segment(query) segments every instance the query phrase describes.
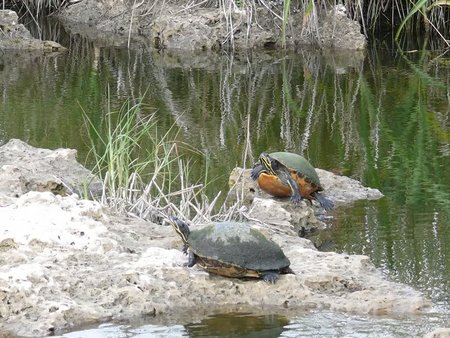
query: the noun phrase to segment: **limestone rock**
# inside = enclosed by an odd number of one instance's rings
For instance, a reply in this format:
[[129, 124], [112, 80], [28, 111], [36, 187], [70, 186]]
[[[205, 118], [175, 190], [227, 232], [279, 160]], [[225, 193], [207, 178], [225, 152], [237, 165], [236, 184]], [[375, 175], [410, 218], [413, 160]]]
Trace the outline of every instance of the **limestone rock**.
[[16, 50], [33, 51], [37, 50], [45, 52], [51, 52], [64, 51], [67, 49], [54, 41], [43, 41], [33, 38], [28, 30], [23, 25], [18, 23], [18, 16], [14, 11], [8, 10], [0, 10], [0, 50]]
[[321, 39], [321, 46], [329, 48], [334, 48], [346, 50], [359, 51], [365, 50], [367, 45], [367, 41], [363, 34], [360, 33], [361, 28], [359, 23], [347, 17], [344, 5], [337, 5], [323, 17], [321, 26], [319, 30]]
[[[13, 193], [2, 190], [0, 194], [0, 300], [0, 335], [6, 334], [5, 330], [24, 337], [34, 337], [52, 334], [59, 329], [109, 318], [123, 319], [142, 316], [180, 313], [186, 316], [186, 323], [206, 317], [211, 311], [239, 306], [251, 309], [265, 309], [263, 313], [276, 312], [291, 317], [308, 308], [379, 314], [419, 314], [431, 304], [422, 294], [407, 286], [386, 281], [367, 256], [341, 254], [317, 251], [309, 240], [297, 236], [297, 230], [286, 212], [277, 209], [276, 214], [284, 213], [283, 228], [278, 225], [253, 223], [280, 245], [297, 275], [282, 275], [275, 285], [270, 285], [261, 280], [235, 279], [207, 273], [197, 267], [187, 268], [182, 265], [188, 260], [182, 253], [182, 243], [171, 227], [138, 220], [110, 215], [96, 202], [80, 199], [75, 195], [63, 196], [48, 192], [29, 191], [17, 197]], [[1, 165], [6, 162], [16, 169], [3, 171], [2, 179], [12, 183], [13, 192], [28, 186], [25, 182], [35, 174], [29, 169], [53, 172], [75, 166], [73, 151], [36, 149], [14, 139], [8, 145], [0, 148]], [[269, 209], [274, 200], [254, 196], [254, 201]], [[77, 169], [74, 174], [85, 175], [87, 171]], [[192, 225], [193, 230], [203, 225]], [[304, 206], [307, 213], [312, 208]]]
[[424, 334], [424, 338], [450, 338], [450, 328], [438, 328], [429, 333], [425, 335]]
[[332, 200], [337, 205], [348, 205], [358, 200], [377, 200], [385, 196], [377, 189], [365, 187], [358, 181], [349, 177], [337, 175], [331, 172], [316, 168], [316, 171], [325, 190], [323, 194]]
[[282, 275], [275, 285], [270, 285], [261, 280], [245, 280], [228, 278], [207, 273], [197, 267], [187, 268], [182, 266], [188, 259], [181, 253], [182, 243], [171, 227], [152, 224], [144, 221], [105, 216], [96, 202], [80, 200], [73, 196], [63, 197], [46, 192], [30, 192], [16, 199], [13, 205], [1, 209], [0, 216], [6, 220], [0, 231], [0, 243], [7, 243], [8, 251], [0, 250], [0, 311], [2, 328], [23, 336], [42, 336], [61, 328], [111, 317], [118, 319], [146, 315], [160, 315], [190, 309], [210, 309], [238, 304], [255, 308], [272, 308], [293, 315], [301, 308], [323, 308], [360, 313], [387, 314], [397, 313], [416, 314], [427, 308], [430, 302], [419, 293], [406, 286], [386, 281], [366, 256], [341, 254], [317, 251], [309, 240], [276, 232], [267, 234], [282, 247], [297, 275]]
[[[278, 12], [282, 17], [283, 9], [282, 3], [271, 3], [272, 10], [260, 5], [250, 8], [234, 6], [225, 11], [207, 7], [197, 6], [187, 6], [183, 3], [168, 2], [149, 4], [141, 3], [135, 6], [127, 2], [120, 2], [87, 0], [65, 8], [58, 13], [58, 17], [65, 22], [71, 22], [82, 23], [103, 32], [113, 32], [118, 35], [125, 36], [130, 32], [135, 39], [141, 39], [146, 42], [151, 41], [151, 45], [157, 49], [188, 51], [215, 51], [233, 46], [236, 50], [253, 49], [281, 48], [282, 40], [279, 19], [272, 14]], [[345, 13], [327, 12], [321, 7], [318, 11], [323, 13], [318, 17], [315, 34], [305, 33], [305, 20], [301, 11], [292, 11], [290, 16], [286, 33], [286, 46], [293, 48], [300, 44], [309, 44], [318, 43], [320, 47], [354, 50], [365, 49], [366, 39], [360, 32], [359, 23], [346, 17]], [[319, 35], [321, 42], [314, 37]]]
[[86, 185], [92, 193], [97, 194], [101, 189], [101, 182], [88, 170], [76, 161], [76, 150], [68, 149], [62, 149], [52, 150], [35, 148], [20, 140], [12, 139], [7, 143], [0, 147], [0, 195], [13, 197], [17, 197], [29, 191], [50, 191], [55, 194], [64, 195], [75, 193], [79, 194], [83, 192]]
[[255, 197], [249, 209], [248, 215], [249, 215], [251, 219], [256, 219], [261, 221], [265, 224], [269, 224], [272, 228], [287, 234], [303, 237], [309, 232], [316, 229], [325, 227], [325, 224], [317, 219], [312, 208], [306, 205], [306, 202], [302, 201], [300, 206], [293, 206], [289, 200], [285, 201]]

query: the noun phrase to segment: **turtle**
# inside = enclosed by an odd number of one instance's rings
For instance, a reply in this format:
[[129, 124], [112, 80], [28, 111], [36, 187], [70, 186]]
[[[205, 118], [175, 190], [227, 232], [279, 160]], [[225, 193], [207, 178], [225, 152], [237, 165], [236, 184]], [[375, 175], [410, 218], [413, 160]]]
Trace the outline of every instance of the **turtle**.
[[262, 279], [270, 284], [274, 284], [278, 279], [280, 274], [295, 274], [290, 267], [290, 262], [280, 247], [258, 230], [253, 228], [248, 223], [233, 222], [229, 221], [212, 223], [198, 230], [190, 230], [188, 224], [175, 216], [171, 216], [170, 223], [183, 242], [183, 253], [189, 255], [188, 262], [183, 265], [192, 268], [195, 264], [208, 272], [228, 277], [243, 278], [249, 277]]
[[253, 168], [251, 174], [251, 178], [257, 181], [260, 188], [264, 191], [273, 196], [282, 197], [291, 197], [291, 201], [295, 204], [299, 204], [302, 198], [310, 200], [316, 199], [324, 210], [329, 210], [333, 209], [334, 205], [332, 201], [319, 194], [323, 189], [316, 171], [312, 165], [303, 157], [295, 153], [283, 152], [274, 152], [272, 153], [262, 153], [259, 158], [259, 162]]

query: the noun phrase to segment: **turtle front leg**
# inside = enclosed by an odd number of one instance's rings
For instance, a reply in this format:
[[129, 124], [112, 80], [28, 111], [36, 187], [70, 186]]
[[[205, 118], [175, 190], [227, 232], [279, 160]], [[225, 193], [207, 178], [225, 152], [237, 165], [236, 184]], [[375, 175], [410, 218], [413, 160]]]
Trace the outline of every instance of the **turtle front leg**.
[[186, 244], [184, 244], [183, 247], [182, 251], [184, 255], [187, 255], [188, 253], [189, 246]]
[[276, 282], [279, 278], [279, 273], [276, 271], [269, 271], [271, 270], [261, 273], [261, 276], [266, 283], [271, 284], [275, 284]]
[[287, 181], [291, 189], [292, 193], [291, 200], [293, 204], [297, 205], [301, 202], [302, 198], [298, 183], [294, 180], [290, 174], [289, 175], [287, 178]]
[[264, 171], [264, 167], [260, 164], [256, 164], [258, 165], [254, 166], [251, 172], [251, 178], [256, 181], [257, 180], [258, 180], [260, 174]]
[[184, 264], [184, 266], [189, 267], [193, 267], [196, 263], [196, 257], [194, 253], [193, 252], [189, 252], [189, 255], [188, 262]]

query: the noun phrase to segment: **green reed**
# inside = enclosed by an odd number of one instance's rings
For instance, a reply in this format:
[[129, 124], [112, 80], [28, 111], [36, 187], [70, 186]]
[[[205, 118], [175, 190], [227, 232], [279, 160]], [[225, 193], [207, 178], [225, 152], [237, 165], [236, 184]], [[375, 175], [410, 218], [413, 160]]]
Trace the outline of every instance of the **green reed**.
[[[177, 133], [174, 126], [161, 134], [158, 129], [157, 111], [147, 106], [140, 100], [135, 103], [128, 99], [123, 104], [118, 111], [114, 111], [109, 107], [101, 126], [96, 126], [87, 113], [83, 111], [84, 118], [90, 144], [90, 152], [87, 157], [93, 159], [93, 172], [103, 181], [103, 188], [99, 201], [120, 214], [131, 215], [145, 219], [155, 221], [173, 214], [188, 216], [196, 215], [209, 218], [213, 208], [204, 195], [204, 183], [191, 183], [189, 159], [185, 159], [182, 152], [186, 152], [186, 146], [175, 141]], [[196, 149], [188, 149], [189, 153]]]

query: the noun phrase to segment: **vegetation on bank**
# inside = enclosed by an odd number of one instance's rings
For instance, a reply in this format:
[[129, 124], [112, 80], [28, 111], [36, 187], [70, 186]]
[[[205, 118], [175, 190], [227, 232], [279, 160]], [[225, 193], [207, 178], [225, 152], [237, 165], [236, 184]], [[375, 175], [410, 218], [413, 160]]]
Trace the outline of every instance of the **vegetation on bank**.
[[191, 182], [189, 154], [200, 152], [185, 144], [176, 141], [177, 133], [173, 127], [161, 135], [158, 130], [156, 111], [143, 103], [142, 99], [135, 102], [128, 98], [117, 112], [111, 110], [109, 105], [103, 122], [98, 127], [89, 116], [89, 112], [82, 111], [90, 146], [88, 158], [93, 164], [93, 171], [103, 182], [102, 195], [84, 197], [92, 197], [119, 214], [137, 217], [157, 223], [173, 215], [190, 220], [194, 223], [204, 221], [209, 222], [216, 219], [224, 220], [239, 217], [242, 213], [240, 198], [230, 207], [225, 203], [219, 208], [218, 203], [220, 192], [210, 201], [205, 192], [205, 187], [209, 184], [207, 172], [203, 174], [204, 182]]
[[[413, 39], [419, 34], [426, 33], [438, 38], [449, 48], [450, 32], [449, 26], [450, 10], [449, 2], [445, 0], [419, 0], [415, 2], [404, 0], [396, 0], [388, 2], [383, 0], [365, 1], [348, 0], [338, 6], [344, 6], [348, 17], [359, 22], [361, 26], [361, 31], [369, 38], [382, 34], [382, 35], [394, 37], [397, 42], [402, 36]], [[301, 0], [287, 0], [280, 2], [265, 0], [226, 0], [222, 1], [212, 0], [194, 0], [181, 4], [177, 1], [177, 5], [186, 10], [200, 7], [215, 8], [222, 13], [227, 25], [228, 34], [225, 35], [223, 43], [228, 42], [233, 46], [233, 33], [240, 28], [242, 22], [237, 22], [232, 14], [237, 10], [244, 10], [247, 17], [246, 23], [248, 27], [252, 24], [259, 25], [257, 12], [261, 10], [268, 12], [273, 19], [273, 25], [279, 28], [282, 33], [282, 45], [285, 45], [286, 33], [293, 19], [291, 14], [301, 12], [303, 19], [304, 33], [309, 36], [311, 41], [320, 41], [319, 37], [318, 24], [320, 16], [335, 7], [337, 1]], [[2, 8], [9, 8], [21, 12], [27, 12], [35, 18], [53, 13], [80, 1], [52, 0], [37, 1], [33, 0], [5, 0]], [[155, 11], [163, 10], [166, 3], [157, 1], [151, 2], [125, 2], [129, 10], [132, 20], [140, 16], [152, 15]]]

